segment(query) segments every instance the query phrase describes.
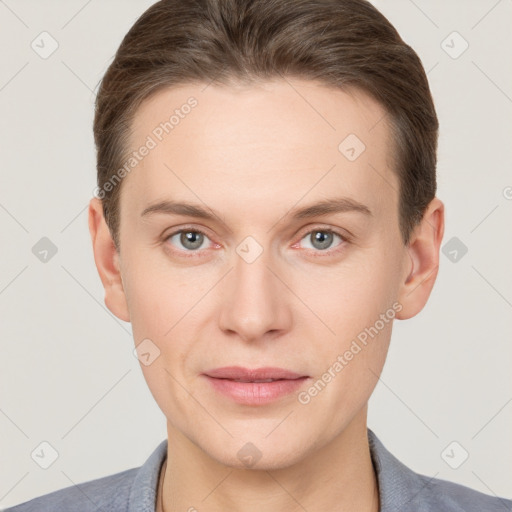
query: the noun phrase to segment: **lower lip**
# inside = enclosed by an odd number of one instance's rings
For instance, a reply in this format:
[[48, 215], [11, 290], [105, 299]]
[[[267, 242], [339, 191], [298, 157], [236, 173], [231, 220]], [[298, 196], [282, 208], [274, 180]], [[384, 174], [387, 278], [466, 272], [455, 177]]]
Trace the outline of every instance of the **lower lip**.
[[239, 404], [250, 405], [262, 405], [270, 403], [274, 401], [298, 390], [309, 377], [304, 377], [296, 379], [286, 379], [269, 382], [251, 383], [239, 382], [227, 379], [214, 378], [209, 376], [205, 376], [215, 390], [232, 399]]

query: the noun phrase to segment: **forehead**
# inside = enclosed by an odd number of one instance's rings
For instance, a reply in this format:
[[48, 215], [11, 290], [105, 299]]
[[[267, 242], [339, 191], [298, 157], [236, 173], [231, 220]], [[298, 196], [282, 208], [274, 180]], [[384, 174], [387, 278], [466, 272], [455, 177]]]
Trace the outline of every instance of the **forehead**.
[[[396, 176], [391, 168], [392, 146], [385, 108], [364, 92], [354, 89], [343, 91], [309, 81], [286, 79], [247, 85], [224, 86], [201, 84], [188, 84], [159, 91], [143, 103], [134, 116], [130, 138], [130, 150], [145, 154], [126, 178], [123, 195], [129, 196], [130, 203], [142, 209], [151, 201], [176, 197], [192, 199], [200, 197], [222, 207], [219, 194], [231, 194], [239, 198], [239, 205], [251, 206], [245, 200], [259, 196], [262, 204], [275, 203], [276, 198], [295, 202], [308, 193], [311, 198], [324, 196], [335, 189], [339, 193], [373, 205], [377, 211], [396, 206], [398, 185]], [[143, 145], [150, 149], [140, 151]]]

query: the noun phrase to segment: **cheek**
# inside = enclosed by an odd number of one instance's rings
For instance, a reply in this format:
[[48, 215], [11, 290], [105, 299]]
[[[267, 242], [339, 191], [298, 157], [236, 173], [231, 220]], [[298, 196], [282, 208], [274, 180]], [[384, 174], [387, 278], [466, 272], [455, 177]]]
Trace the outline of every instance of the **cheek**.
[[[183, 367], [191, 347], [187, 326], [194, 316], [192, 294], [180, 289], [182, 280], [178, 280], [176, 272], [170, 273], [168, 268], [159, 268], [159, 263], [153, 264], [150, 258], [138, 257], [134, 257], [130, 266], [133, 272], [127, 272], [126, 285], [134, 342], [137, 348], [141, 369], [150, 391], [157, 404], [167, 417], [184, 415], [183, 406], [190, 397], [180, 384], [184, 382]], [[149, 357], [145, 358], [143, 353], [149, 353]]]
[[153, 366], [160, 369], [158, 378], [173, 379], [165, 372], [165, 368], [178, 379], [189, 352], [195, 348], [191, 340], [201, 324], [204, 312], [201, 300], [207, 293], [211, 286], [212, 278], [196, 267], [195, 269], [174, 268], [161, 256], [155, 254], [158, 250], [146, 251], [137, 251], [125, 256], [132, 256], [125, 268], [126, 275], [123, 279], [126, 283], [125, 289], [129, 309], [134, 341], [136, 346], [145, 340], [150, 348], [154, 345], [159, 356], [151, 367], [142, 367], [147, 374], [148, 384], [154, 379]]
[[[306, 393], [299, 402], [309, 409], [309, 415], [324, 419], [319, 422], [327, 425], [333, 435], [346, 426], [368, 401], [377, 383], [386, 359], [392, 330], [392, 321], [396, 312], [395, 308], [385, 300], [385, 294], [378, 294], [374, 288], [372, 293], [361, 292], [348, 298], [340, 292], [339, 307], [329, 310], [330, 325], [336, 334], [323, 337], [317, 336], [317, 343], [313, 357], [315, 367], [318, 371]], [[385, 320], [381, 320], [381, 314], [385, 315]], [[325, 338], [331, 341], [325, 344]]]
[[145, 251], [140, 247], [138, 250], [128, 251], [124, 254], [125, 264], [123, 279], [132, 326], [136, 342], [142, 337], [164, 337], [176, 322], [186, 313], [191, 291], [197, 283], [193, 277], [184, 278], [181, 271], [172, 268], [165, 259], [159, 249], [150, 249]]
[[[322, 323], [315, 319], [304, 322], [303, 328], [317, 341], [313, 357], [314, 362], [313, 366], [319, 373], [314, 377], [322, 379], [322, 372], [328, 372], [324, 379], [331, 379], [327, 385], [328, 391], [321, 393], [325, 400], [337, 402], [341, 411], [355, 410], [370, 396], [385, 361], [392, 329], [392, 322], [401, 306], [395, 302], [397, 280], [394, 259], [376, 248], [365, 252], [336, 268], [326, 269], [318, 269], [308, 274], [307, 280], [297, 280], [295, 286], [308, 305], [317, 315]], [[354, 391], [348, 394], [345, 389], [350, 389]]]
[[355, 335], [360, 330], [375, 322], [381, 314], [391, 307], [395, 299], [397, 290], [397, 274], [394, 264], [387, 259], [381, 257], [376, 250], [356, 258], [337, 267], [314, 269], [301, 273], [300, 277], [295, 279], [294, 289], [298, 291], [297, 295], [301, 297], [330, 329], [337, 338], [346, 340]]

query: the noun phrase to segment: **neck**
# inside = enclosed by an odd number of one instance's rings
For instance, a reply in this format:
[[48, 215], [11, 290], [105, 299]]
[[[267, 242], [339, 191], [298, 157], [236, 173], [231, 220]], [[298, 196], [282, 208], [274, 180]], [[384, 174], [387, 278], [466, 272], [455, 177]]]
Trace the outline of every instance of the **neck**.
[[226, 466], [213, 459], [178, 431], [168, 424], [168, 456], [162, 469], [157, 501], [157, 512], [174, 512], [180, 510], [200, 510], [204, 512], [219, 512], [227, 510], [234, 512], [254, 512], [264, 510], [268, 512], [287, 512], [307, 510], [379, 512], [378, 484], [371, 459], [366, 428], [366, 408], [340, 434], [325, 445], [292, 466], [270, 470], [241, 469]]

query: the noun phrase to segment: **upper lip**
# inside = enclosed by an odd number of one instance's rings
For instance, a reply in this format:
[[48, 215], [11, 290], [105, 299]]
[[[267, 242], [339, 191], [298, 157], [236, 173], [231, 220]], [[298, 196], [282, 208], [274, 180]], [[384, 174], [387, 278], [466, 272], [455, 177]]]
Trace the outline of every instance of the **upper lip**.
[[228, 366], [230, 367], [225, 367], [209, 370], [204, 374], [211, 377], [236, 380], [240, 379], [250, 381], [272, 379], [289, 379], [289, 380], [301, 378], [306, 376], [282, 368], [272, 367], [265, 367], [254, 369], [250, 369], [238, 366]]

